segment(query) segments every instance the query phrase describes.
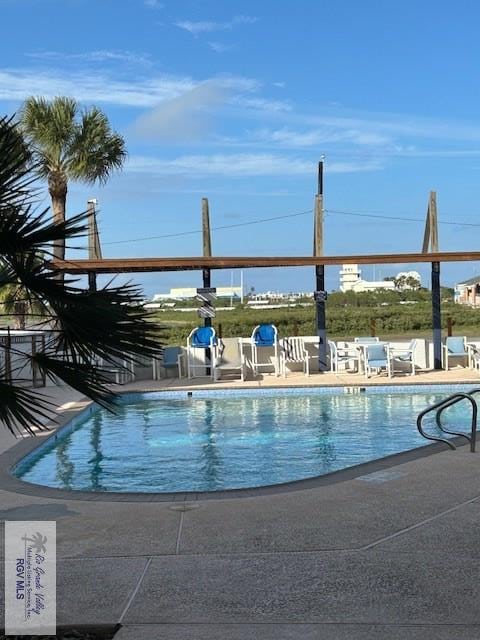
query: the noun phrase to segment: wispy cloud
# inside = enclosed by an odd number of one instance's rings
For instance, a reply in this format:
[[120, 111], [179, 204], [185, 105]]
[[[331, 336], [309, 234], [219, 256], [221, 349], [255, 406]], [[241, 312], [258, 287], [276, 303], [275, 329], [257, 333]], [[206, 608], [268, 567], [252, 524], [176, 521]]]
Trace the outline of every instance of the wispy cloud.
[[144, 53], [139, 53], [126, 50], [95, 50], [91, 51], [78, 53], [68, 53], [53, 51], [42, 51], [26, 53], [26, 57], [42, 60], [52, 61], [75, 60], [82, 62], [100, 62], [102, 63], [110, 61], [115, 62], [123, 62], [139, 64], [151, 64], [151, 60], [149, 55]]
[[214, 51], [217, 53], [223, 53], [233, 49], [235, 47], [234, 46], [230, 44], [226, 44], [218, 42], [208, 42], [208, 46]]
[[[67, 74], [61, 71], [41, 71], [29, 69], [0, 69], [0, 100], [21, 101], [31, 95], [41, 95], [50, 98], [60, 95], [69, 95], [83, 102], [94, 102], [135, 107], [154, 107], [162, 103], [176, 98], [190, 91], [204, 83], [187, 76], [160, 75], [121, 80], [102, 74], [93, 74], [87, 71]], [[224, 75], [209, 80], [228, 90], [241, 92], [257, 90], [258, 82], [248, 78]]]
[[197, 36], [202, 33], [209, 33], [219, 31], [231, 30], [237, 26], [256, 23], [259, 19], [256, 17], [239, 15], [226, 22], [202, 21], [179, 21], [175, 23], [175, 26], [187, 31], [193, 35]]
[[165, 7], [164, 3], [159, 1], [160, 0], [144, 0], [144, 2], [145, 6], [151, 9], [162, 9]]
[[[186, 155], [167, 160], [145, 156], [134, 156], [130, 157], [126, 166], [126, 172], [161, 175], [186, 175], [227, 177], [235, 178], [250, 177], [311, 175], [315, 171], [316, 162], [312, 160], [264, 153], [266, 154], [223, 154], [201, 155]], [[326, 169], [329, 173], [347, 173], [379, 170], [382, 166], [379, 160], [373, 160], [368, 162], [329, 162]]]
[[197, 86], [177, 97], [165, 102], [137, 119], [132, 127], [132, 131], [137, 137], [152, 141], [157, 141], [192, 142], [204, 136], [211, 127], [211, 116], [214, 109], [226, 101], [227, 95], [227, 89], [217, 82], [211, 81]]
[[382, 146], [392, 143], [391, 138], [383, 134], [379, 134], [372, 131], [363, 131], [349, 128], [343, 129], [339, 127], [325, 127], [321, 128], [300, 131], [287, 128], [283, 128], [275, 130], [263, 129], [252, 133], [253, 139], [262, 142], [272, 143], [287, 147], [309, 147], [329, 143], [352, 143], [356, 145], [367, 146]]

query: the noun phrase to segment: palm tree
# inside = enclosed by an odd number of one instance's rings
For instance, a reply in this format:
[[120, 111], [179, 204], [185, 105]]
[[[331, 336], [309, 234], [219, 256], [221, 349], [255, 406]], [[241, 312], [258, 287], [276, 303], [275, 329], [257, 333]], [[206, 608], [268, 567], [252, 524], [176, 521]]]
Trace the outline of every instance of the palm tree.
[[[62, 222], [48, 221], [48, 209], [38, 212], [35, 207], [35, 195], [31, 191], [35, 177], [32, 173], [30, 153], [16, 127], [8, 118], [0, 118], [0, 296], [11, 287], [17, 288], [32, 309], [40, 309], [40, 314], [29, 312], [29, 319], [37, 321], [36, 328], [49, 328], [45, 348], [32, 355], [15, 349], [15, 345], [0, 340], [0, 422], [13, 432], [21, 427], [33, 433], [32, 427], [42, 428], [42, 418], [51, 416], [51, 406], [45, 395], [25, 386], [19, 378], [26, 365], [37, 368], [43, 374], [53, 379], [58, 378], [71, 387], [104, 406], [111, 407], [114, 397], [107, 385], [107, 380], [94, 363], [99, 357], [110, 365], [125, 357], [135, 361], [142, 357], [154, 357], [160, 350], [158, 327], [151, 320], [150, 314], [141, 307], [142, 290], [132, 284], [114, 287], [110, 284], [96, 291], [81, 288], [73, 279], [61, 280], [46, 260], [47, 248], [53, 243], [79, 237], [86, 234], [86, 215], [82, 214]], [[17, 369], [12, 373], [7, 356], [14, 356]]]
[[[66, 202], [69, 180], [78, 180], [92, 184], [96, 182], [105, 183], [114, 169], [121, 169], [126, 157], [125, 143], [123, 138], [112, 130], [105, 114], [95, 106], [82, 112], [76, 99], [65, 97], [57, 97], [50, 101], [40, 97], [28, 97], [20, 111], [20, 125], [26, 140], [33, 150], [33, 160], [36, 164], [38, 174], [47, 181], [52, 203], [53, 216], [56, 223], [64, 223], [66, 216]], [[65, 259], [65, 245], [60, 241], [54, 244], [54, 258]]]

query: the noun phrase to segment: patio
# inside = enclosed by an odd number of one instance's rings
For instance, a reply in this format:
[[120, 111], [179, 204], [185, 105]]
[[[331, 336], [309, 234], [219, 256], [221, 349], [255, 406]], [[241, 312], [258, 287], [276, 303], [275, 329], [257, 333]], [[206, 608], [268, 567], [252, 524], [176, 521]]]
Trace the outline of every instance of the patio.
[[[112, 501], [105, 495], [89, 494], [86, 499], [75, 499], [68, 494], [62, 499], [36, 495], [34, 489], [18, 493], [2, 479], [0, 486], [1, 520], [50, 519], [57, 520], [58, 588], [58, 624], [123, 624], [116, 636], [120, 640], [154, 638], [169, 640], [275, 640], [324, 638], [328, 640], [351, 639], [471, 639], [480, 637], [480, 615], [477, 592], [479, 561], [477, 526], [480, 514], [480, 467], [477, 456], [464, 447], [452, 452], [435, 445], [421, 452], [412, 452], [336, 474], [335, 480], [307, 490], [273, 491], [268, 495], [237, 498], [162, 502], [151, 496]], [[479, 380], [472, 371], [458, 369], [418, 374], [414, 382], [454, 383]], [[204, 379], [193, 381], [171, 379], [125, 385], [122, 389], [194, 388], [214, 386]], [[269, 376], [243, 384], [249, 386], [318, 384], [320, 377], [292, 374], [286, 379]], [[78, 396], [61, 388], [53, 389], [65, 420], [77, 409]], [[8, 468], [16, 442], [7, 432], [0, 432], [1, 467]], [[363, 385], [384, 382], [350, 375], [322, 374], [322, 384], [349, 384], [354, 377]], [[410, 376], [394, 379], [394, 384], [412, 383]], [[235, 386], [234, 382], [216, 383], [214, 388]], [[31, 445], [29, 439], [16, 445], [20, 448]]]

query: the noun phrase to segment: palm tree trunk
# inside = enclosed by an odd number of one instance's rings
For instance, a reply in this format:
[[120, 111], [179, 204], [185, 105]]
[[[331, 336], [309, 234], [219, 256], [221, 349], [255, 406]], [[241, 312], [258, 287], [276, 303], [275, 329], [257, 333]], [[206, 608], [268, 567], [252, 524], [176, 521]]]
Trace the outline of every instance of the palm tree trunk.
[[[63, 179], [51, 174], [48, 181], [49, 185], [49, 192], [51, 197], [54, 222], [57, 223], [65, 222], [66, 213], [67, 182]], [[65, 244], [64, 239], [54, 242], [53, 247], [53, 251], [54, 259], [59, 260], [64, 260], [65, 256]]]

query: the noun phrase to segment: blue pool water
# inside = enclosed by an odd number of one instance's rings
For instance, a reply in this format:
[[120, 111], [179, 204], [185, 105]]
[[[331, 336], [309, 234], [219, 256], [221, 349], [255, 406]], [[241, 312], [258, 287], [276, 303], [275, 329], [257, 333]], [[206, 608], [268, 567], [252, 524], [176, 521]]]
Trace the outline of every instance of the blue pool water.
[[[16, 468], [15, 474], [27, 482], [58, 488], [102, 492], [160, 492], [205, 491], [270, 485], [317, 476], [428, 444], [416, 431], [415, 419], [421, 410], [456, 390], [469, 389], [465, 385], [452, 387], [420, 387], [368, 388], [362, 393], [349, 393], [343, 388], [222, 391], [195, 391], [190, 399], [185, 392], [165, 392], [122, 395], [116, 415], [98, 408], [86, 412], [27, 457]], [[461, 403], [446, 411], [445, 422], [468, 432], [469, 409]], [[437, 433], [433, 423], [429, 430]]]

